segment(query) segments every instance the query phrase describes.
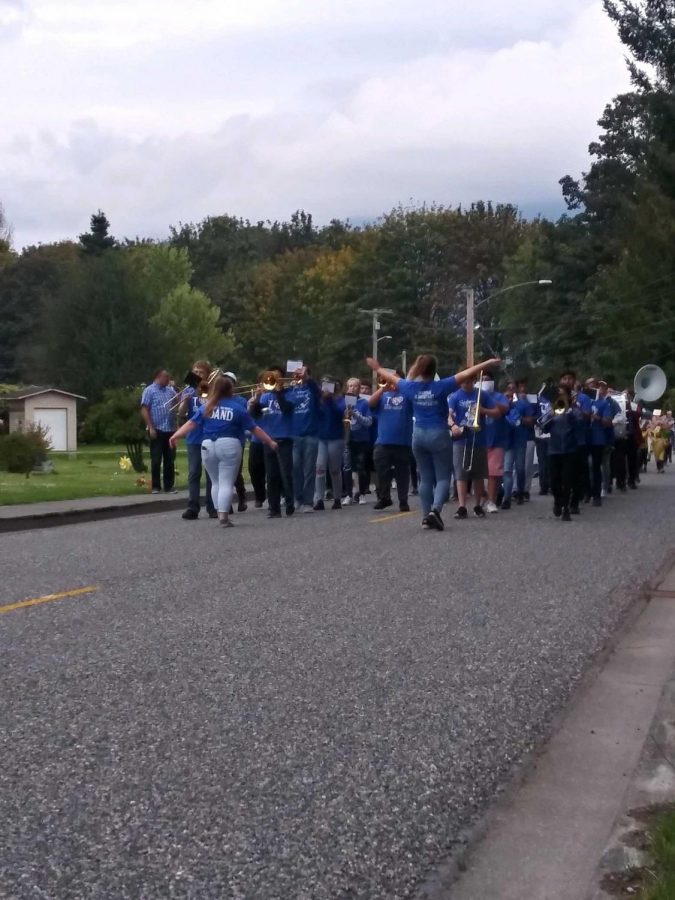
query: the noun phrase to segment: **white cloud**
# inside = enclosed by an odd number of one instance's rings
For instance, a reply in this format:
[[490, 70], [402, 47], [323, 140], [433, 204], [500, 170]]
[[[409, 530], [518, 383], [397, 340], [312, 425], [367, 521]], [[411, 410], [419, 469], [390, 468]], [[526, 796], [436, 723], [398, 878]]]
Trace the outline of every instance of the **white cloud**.
[[468, 202], [478, 198], [519, 203], [529, 212], [552, 208], [559, 199], [558, 177], [587, 166], [586, 144], [595, 137], [602, 106], [627, 84], [621, 46], [595, 0], [539, 1], [533, 10], [530, 0], [420, 0], [415, 5], [403, 0], [345, 0], [332, 4], [308, 0], [249, 0], [247, 4], [208, 0], [190, 4], [141, 0], [99, 4], [77, 0], [40, 0], [28, 8], [14, 1], [15, 21], [3, 44], [6, 72], [14, 73], [4, 88], [0, 192], [18, 244], [73, 236], [86, 227], [92, 209], [105, 208], [117, 235], [166, 235], [169, 224], [224, 212], [255, 218], [283, 217], [301, 206], [317, 217], [373, 217], [400, 201]]

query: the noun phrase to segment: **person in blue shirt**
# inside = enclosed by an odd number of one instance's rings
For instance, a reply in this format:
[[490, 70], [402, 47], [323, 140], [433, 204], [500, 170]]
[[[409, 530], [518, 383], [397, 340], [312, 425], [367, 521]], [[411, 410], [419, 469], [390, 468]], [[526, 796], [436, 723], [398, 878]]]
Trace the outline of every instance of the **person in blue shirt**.
[[[254, 504], [256, 509], [262, 509], [266, 498], [266, 479], [264, 443], [252, 433], [249, 446], [248, 471], [254, 495]], [[260, 373], [257, 384], [262, 382], [265, 373]]]
[[331, 382], [334, 386], [334, 392], [323, 391], [319, 405], [319, 441], [316, 466], [316, 476], [314, 492], [314, 511], [321, 511], [325, 509], [324, 500], [326, 493], [326, 477], [329, 472], [333, 494], [332, 510], [341, 510], [342, 471], [345, 442], [345, 427], [344, 423], [345, 407], [341, 382], [324, 375], [324, 382]]
[[233, 395], [234, 385], [230, 378], [220, 375], [212, 381], [206, 402], [196, 410], [192, 418], [173, 434], [170, 440], [171, 447], [175, 449], [178, 439], [201, 427], [202, 431], [202, 460], [211, 478], [213, 500], [221, 525], [228, 528], [233, 525], [229, 515], [235, 482], [242, 458], [242, 442], [247, 429], [256, 435], [275, 453], [277, 444], [267, 433], [257, 426], [239, 399]]
[[[376, 417], [377, 433], [373, 456], [376, 476], [376, 485], [378, 500], [373, 509], [382, 510], [393, 505], [391, 494], [392, 475], [395, 478], [400, 512], [409, 512], [408, 496], [410, 481], [410, 467], [409, 460], [413, 427], [411, 401], [402, 396], [398, 388], [383, 381], [367, 402]], [[399, 371], [397, 375], [403, 379], [403, 373]]]
[[[454, 517], [459, 520], [466, 519], [468, 515], [466, 505], [468, 481], [472, 481], [474, 500], [474, 516], [481, 518], [486, 517], [481, 503], [485, 492], [485, 480], [489, 476], [487, 450], [486, 417], [501, 417], [501, 412], [494, 400], [491, 391], [480, 390], [480, 408], [477, 410], [479, 402], [479, 391], [472, 377], [458, 381], [459, 388], [448, 398], [449, 419], [453, 441], [453, 466], [458, 497], [458, 507]], [[473, 428], [477, 412], [478, 410], [478, 429]]]
[[150, 446], [152, 493], [160, 493], [162, 488], [162, 474], [164, 491], [168, 493], [174, 493], [175, 472], [174, 455], [170, 448], [170, 438], [176, 427], [175, 389], [169, 384], [170, 378], [168, 371], [164, 368], [158, 368], [153, 375], [153, 381], [144, 389], [141, 400], [141, 411], [148, 433]]
[[612, 419], [611, 407], [607, 396], [601, 396], [598, 389], [596, 398], [591, 400], [590, 439], [590, 452], [592, 468], [591, 489], [594, 506], [598, 507], [602, 505], [601, 493], [602, 489], [602, 469], [605, 452], [607, 445], [607, 430], [611, 425]]
[[[195, 520], [199, 517], [200, 505], [200, 486], [203, 466], [201, 453], [202, 437], [202, 430], [200, 425], [186, 434], [186, 442], [188, 462], [188, 507], [182, 514], [182, 518], [188, 520]], [[199, 360], [192, 366], [192, 371], [199, 379], [199, 384], [197, 388], [191, 387], [186, 388], [184, 392], [184, 399], [179, 406], [179, 417], [190, 419], [201, 406], [208, 393], [208, 380], [212, 371], [211, 365], [206, 360]], [[217, 518], [217, 513], [213, 504], [212, 493], [212, 484], [208, 472], [206, 472], [206, 488], [205, 503], [207, 514], [212, 518]]]
[[[288, 390], [282, 387], [268, 392], [260, 384], [248, 405], [249, 411], [254, 419], [264, 421], [266, 432], [277, 442], [278, 450], [273, 452], [267, 445], [265, 449], [265, 462], [267, 481], [268, 509], [268, 518], [281, 518], [281, 496], [285, 499], [286, 516], [292, 516], [295, 512], [293, 489], [293, 453], [292, 424], [293, 406], [288, 397]], [[276, 375], [278, 385], [283, 385], [284, 373], [282, 368], [277, 366], [266, 370]]]
[[448, 428], [448, 396], [456, 390], [458, 381], [474, 377], [484, 368], [491, 368], [499, 365], [501, 360], [495, 359], [469, 368], [452, 377], [436, 380], [437, 362], [434, 356], [427, 354], [419, 355], [404, 380], [382, 368], [376, 359], [368, 358], [367, 363], [381, 378], [397, 386], [400, 394], [412, 403], [414, 420], [413, 447], [420, 477], [419, 490], [423, 516], [422, 528], [443, 531], [444, 525], [441, 515], [443, 506], [449, 496], [452, 445]]
[[613, 460], [615, 442], [614, 419], [621, 414], [621, 407], [617, 401], [609, 394], [609, 387], [607, 382], [600, 380], [598, 384], [599, 396], [607, 402], [608, 409], [608, 413], [612, 421], [610, 425], [605, 428], [606, 441], [602, 463], [602, 495], [605, 496], [612, 493], [612, 482]]
[[548, 456], [550, 468], [550, 482], [554, 500], [553, 512], [556, 517], [562, 517], [562, 521], [571, 522], [570, 512], [573, 499], [573, 488], [575, 476], [579, 430], [579, 423], [583, 421], [583, 414], [573, 401], [570, 386], [560, 385], [554, 404], [558, 399], [563, 401], [563, 407], [556, 410], [542, 429], [549, 434]]
[[[366, 399], [361, 397], [361, 381], [357, 378], [350, 378], [347, 382], [346, 398], [354, 398], [352, 402], [345, 398], [345, 418], [349, 420], [349, 436], [343, 472], [343, 497], [342, 502], [345, 507], [355, 501], [362, 505], [366, 503], [366, 494], [369, 489], [370, 480], [368, 465], [368, 458], [371, 436], [372, 416]], [[358, 491], [354, 497], [353, 484], [353, 471], [357, 473]]]
[[[246, 491], [243, 475], [243, 455], [242, 462], [235, 483], [235, 489], [238, 499], [238, 512], [243, 512], [247, 510]], [[238, 382], [236, 375], [230, 371], [226, 371], [222, 373], [232, 381], [236, 390]], [[234, 397], [244, 408], [247, 408], [247, 401], [241, 394], [235, 394]], [[246, 442], [250, 435], [246, 433], [242, 441], [242, 449], [245, 450]]]
[[549, 415], [552, 408], [552, 403], [558, 392], [552, 378], [547, 378], [542, 387], [537, 397], [537, 421], [535, 425], [535, 441], [538, 466], [539, 492], [542, 497], [548, 495], [550, 488], [550, 482], [548, 460], [548, 447], [551, 436], [537, 424], [540, 420]]
[[562, 373], [560, 377], [559, 386], [568, 390], [573, 404], [579, 409], [580, 415], [575, 417], [576, 438], [577, 442], [575, 472], [573, 482], [572, 497], [570, 509], [572, 515], [580, 515], [580, 502], [586, 498], [590, 499], [590, 483], [588, 461], [588, 436], [591, 414], [591, 402], [589, 397], [582, 391], [577, 383], [577, 377], [575, 371], [569, 370]]
[[520, 416], [520, 425], [514, 436], [515, 459], [517, 484], [516, 502], [519, 506], [530, 500], [530, 491], [534, 468], [535, 436], [535, 424], [538, 413], [537, 405], [532, 402], [528, 393], [528, 383], [524, 378], [516, 382], [516, 408]]
[[293, 408], [291, 423], [291, 433], [293, 440], [293, 482], [296, 511], [310, 513], [314, 511], [314, 494], [319, 436], [319, 406], [321, 393], [318, 385], [310, 376], [309, 367], [304, 367], [295, 372], [295, 384], [288, 392], [287, 397]]

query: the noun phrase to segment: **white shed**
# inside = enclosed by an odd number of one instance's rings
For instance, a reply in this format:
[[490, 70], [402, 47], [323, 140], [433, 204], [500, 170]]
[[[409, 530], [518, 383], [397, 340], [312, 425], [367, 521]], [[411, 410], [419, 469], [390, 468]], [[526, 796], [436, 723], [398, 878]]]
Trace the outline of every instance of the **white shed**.
[[85, 400], [85, 397], [52, 387], [29, 386], [5, 395], [1, 399], [7, 402], [9, 413], [9, 432], [20, 431], [27, 425], [31, 423], [39, 424], [47, 428], [52, 450], [73, 452], [77, 450], [77, 400]]

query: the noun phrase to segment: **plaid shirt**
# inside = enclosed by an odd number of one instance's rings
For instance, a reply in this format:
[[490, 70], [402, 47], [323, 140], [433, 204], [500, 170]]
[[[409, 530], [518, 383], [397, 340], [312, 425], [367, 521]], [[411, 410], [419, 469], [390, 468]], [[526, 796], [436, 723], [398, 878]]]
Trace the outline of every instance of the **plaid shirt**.
[[172, 432], [176, 431], [176, 410], [168, 410], [167, 405], [176, 395], [175, 389], [171, 387], [161, 387], [154, 382], [144, 389], [140, 405], [148, 408], [151, 422], [154, 428], [159, 431]]

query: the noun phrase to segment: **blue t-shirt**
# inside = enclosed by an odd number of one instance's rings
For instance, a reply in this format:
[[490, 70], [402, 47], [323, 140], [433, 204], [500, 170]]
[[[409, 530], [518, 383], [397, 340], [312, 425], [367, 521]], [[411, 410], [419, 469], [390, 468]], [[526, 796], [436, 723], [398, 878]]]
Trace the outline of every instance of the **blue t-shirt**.
[[203, 440], [216, 440], [220, 438], [234, 438], [243, 443], [246, 430], [252, 430], [257, 426], [246, 409], [237, 398], [220, 399], [210, 416], [205, 415], [206, 405], [199, 407], [190, 420], [202, 425]]
[[458, 388], [456, 379], [452, 376], [438, 381], [413, 381], [405, 379], [400, 380], [398, 384], [399, 391], [404, 397], [412, 402], [415, 426], [419, 428], [441, 430], [447, 431], [448, 414], [447, 397]]
[[331, 396], [322, 398], [319, 405], [318, 414], [318, 419], [319, 423], [318, 428], [319, 439], [323, 441], [344, 439], [344, 398]]
[[319, 410], [320, 390], [315, 381], [309, 380], [308, 382], [293, 388], [288, 392], [287, 397], [289, 401], [293, 406], [293, 412], [291, 422], [292, 437], [309, 436], [318, 436], [319, 424]]
[[360, 398], [356, 401], [355, 410], [368, 421], [360, 422], [355, 418], [351, 420], [350, 437], [350, 441], [358, 443], [370, 443], [371, 435], [372, 415], [367, 400]]
[[[607, 437], [607, 427], [600, 421], [592, 420], [590, 428], [590, 444], [593, 446], [606, 446], [608, 442]], [[593, 416], [596, 415], [602, 418], [612, 418], [611, 409], [606, 397], [595, 400], [591, 400], [591, 412]]]
[[412, 442], [412, 403], [397, 391], [388, 390], [383, 392], [377, 404], [373, 409], [377, 419], [377, 428], [376, 445], [388, 445], [411, 446]]
[[577, 443], [579, 449], [588, 443], [590, 432], [588, 416], [590, 416], [592, 403], [589, 397], [581, 391], [576, 394], [575, 406], [581, 411], [582, 415], [575, 417], [575, 423]]
[[[498, 418], [486, 417], [485, 428], [486, 442], [486, 446], [490, 448], [497, 448], [506, 449], [510, 446], [511, 433], [511, 429], [504, 414]], [[493, 392], [492, 397], [496, 405], [508, 406], [508, 400], [504, 395], [498, 392]]]
[[263, 413], [263, 417], [261, 423], [261, 427], [275, 440], [286, 439], [291, 437], [292, 425], [292, 410], [287, 413], [282, 412], [279, 402], [277, 391], [264, 393], [260, 398], [259, 403]]
[[[448, 407], [453, 413], [455, 424], [464, 429], [462, 437], [452, 439], [458, 444], [464, 444], [467, 437], [471, 432], [470, 426], [474, 420], [478, 398], [478, 390], [475, 388], [468, 392], [463, 388], [453, 393], [448, 400]], [[486, 446], [486, 416], [481, 414], [479, 418], [479, 429], [475, 433], [475, 446]], [[487, 409], [493, 409], [495, 405], [492, 394], [482, 390], [481, 395], [481, 406]], [[472, 436], [472, 444], [474, 440]]]
[[[621, 407], [619, 405], [611, 396], [608, 395], [604, 398], [608, 408], [607, 416], [613, 420], [621, 411]], [[614, 425], [605, 426], [606, 442], [607, 446], [613, 446], [615, 439]]]
[[522, 419], [526, 417], [531, 417], [535, 418], [537, 414], [537, 408], [525, 397], [520, 397], [514, 401], [512, 408], [514, 415], [514, 419], [520, 419], [520, 424], [515, 428], [513, 436], [513, 446], [521, 446], [526, 445], [528, 441], [534, 440], [534, 424], [530, 425], [523, 424]]

